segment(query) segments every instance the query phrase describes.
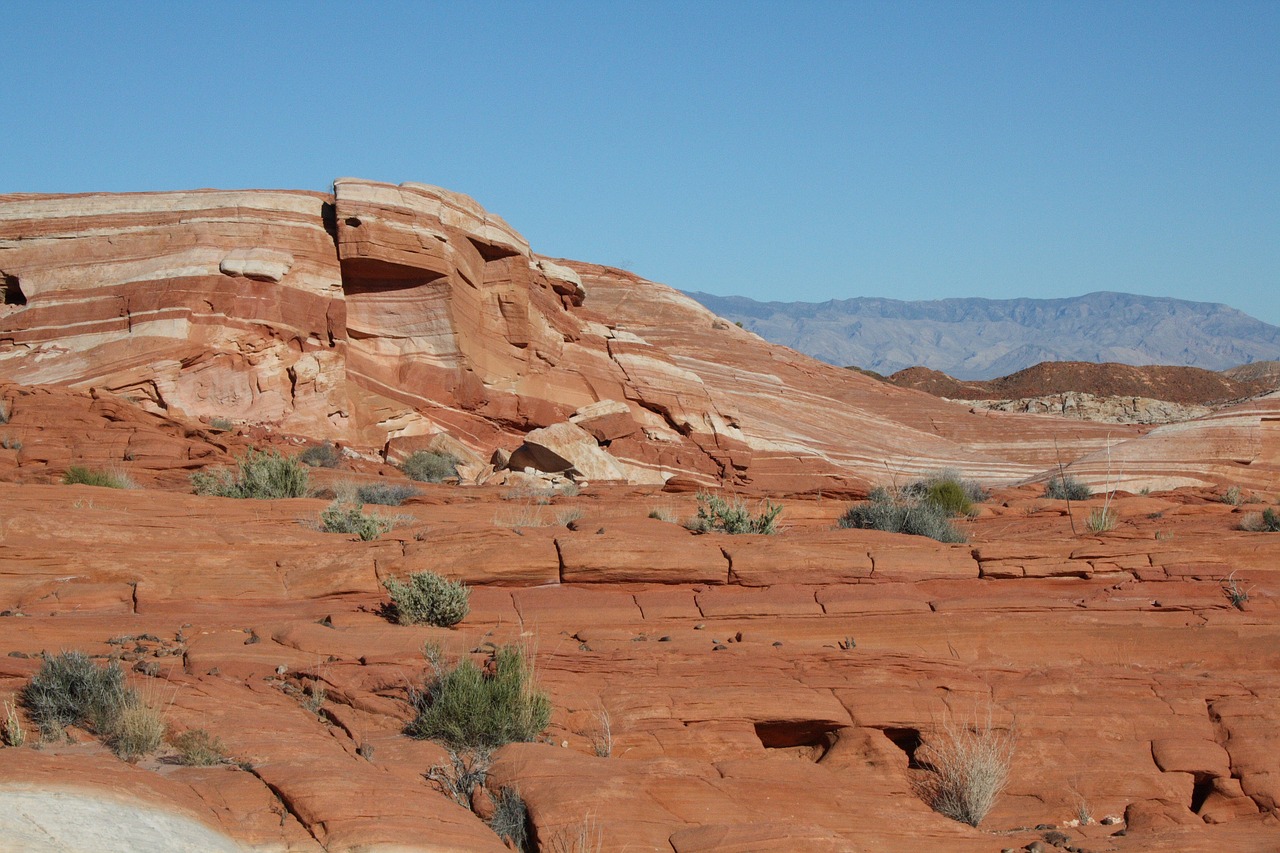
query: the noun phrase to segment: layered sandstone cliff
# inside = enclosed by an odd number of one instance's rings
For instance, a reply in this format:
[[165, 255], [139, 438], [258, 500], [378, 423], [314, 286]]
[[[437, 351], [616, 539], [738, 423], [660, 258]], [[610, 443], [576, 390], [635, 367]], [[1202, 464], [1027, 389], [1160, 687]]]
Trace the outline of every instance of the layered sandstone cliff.
[[[6, 302], [0, 322], [0, 378], [23, 384], [50, 384], [122, 397], [181, 422], [226, 419], [305, 437], [338, 441], [371, 459], [393, 459], [406, 450], [440, 441], [467, 455], [466, 476], [476, 482], [499, 476], [484, 461], [515, 451], [518, 465], [556, 458], [589, 479], [652, 483], [726, 484], [763, 490], [856, 493], [875, 483], [949, 466], [991, 482], [1014, 482], [1146, 432], [1144, 428], [981, 412], [817, 362], [728, 324], [670, 288], [615, 269], [541, 257], [513, 228], [468, 197], [432, 186], [339, 179], [332, 194], [282, 191], [216, 191], [78, 196], [0, 195], [0, 266]], [[1258, 481], [1270, 475], [1261, 403], [1239, 417], [1262, 465], [1247, 472]], [[1193, 450], [1208, 464], [1191, 480], [1206, 485], [1241, 454], [1234, 444], [1218, 464], [1219, 443]]]

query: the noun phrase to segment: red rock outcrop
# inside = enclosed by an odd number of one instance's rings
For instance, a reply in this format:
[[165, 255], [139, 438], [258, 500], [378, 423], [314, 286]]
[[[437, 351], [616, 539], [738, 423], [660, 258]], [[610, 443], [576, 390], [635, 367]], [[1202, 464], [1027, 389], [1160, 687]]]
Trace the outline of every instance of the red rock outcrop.
[[[642, 482], [734, 483], [764, 490], [858, 493], [873, 483], [949, 465], [992, 481], [1013, 481], [1048, 467], [1053, 436], [1076, 456], [1101, 446], [1114, 429], [993, 418], [826, 367], [726, 324], [670, 289], [616, 270], [537, 256], [515, 230], [465, 196], [421, 184], [390, 185], [341, 178], [331, 194], [268, 191], [0, 197], [0, 260], [7, 305], [0, 332], [0, 370], [10, 381], [60, 385], [118, 395], [182, 422], [226, 420], [344, 444], [365, 455], [399, 458], [409, 446], [454, 446], [474, 461], [516, 450], [529, 431], [578, 422], [598, 444], [593, 475]], [[466, 470], [472, 480], [487, 474], [478, 460]]]
[[[1190, 492], [1113, 501], [1120, 523], [1111, 534], [1072, 536], [1063, 502], [1042, 500], [1030, 489], [1005, 491], [963, 526], [972, 541], [958, 546], [872, 531], [830, 530], [842, 502], [788, 501], [785, 533], [774, 537], [699, 535], [643, 515], [657, 501], [678, 517], [692, 513], [693, 498], [594, 486], [542, 509], [579, 511], [574, 527], [525, 525], [520, 536], [496, 523], [505, 504], [497, 490], [436, 486], [399, 510], [404, 516], [391, 535], [369, 543], [299, 525], [325, 506], [324, 500], [238, 501], [144, 490], [0, 483], [7, 511], [0, 546], [0, 698], [10, 699], [39, 665], [38, 652], [70, 647], [119, 658], [177, 731], [201, 727], [222, 740], [237, 763], [199, 769], [168, 764], [169, 750], [124, 766], [91, 737], [73, 728], [74, 743], [0, 749], [0, 803], [30, 809], [14, 792], [101, 798], [113, 790], [247, 845], [292, 850], [501, 850], [495, 834], [422, 775], [449, 758], [440, 746], [405, 737], [409, 689], [423, 676], [422, 642], [442, 642], [451, 656], [520, 636], [537, 648], [537, 675], [555, 709], [545, 739], [499, 750], [485, 786], [520, 790], [539, 850], [584, 834], [607, 849], [666, 847], [679, 850], [992, 850], [1023, 847], [1044, 835], [1027, 827], [1048, 823], [1084, 850], [1268, 850], [1280, 835], [1276, 814], [1277, 601], [1280, 536], [1235, 530], [1241, 510]], [[1018, 741], [1009, 788], [977, 830], [936, 815], [916, 795], [920, 759], [946, 717], [983, 720], [989, 709], [996, 728], [1016, 727]], [[472, 582], [472, 613], [454, 630], [394, 625], [377, 614], [380, 580], [426, 567]], [[1248, 598], [1237, 608], [1223, 586], [1229, 576], [1244, 584]]]

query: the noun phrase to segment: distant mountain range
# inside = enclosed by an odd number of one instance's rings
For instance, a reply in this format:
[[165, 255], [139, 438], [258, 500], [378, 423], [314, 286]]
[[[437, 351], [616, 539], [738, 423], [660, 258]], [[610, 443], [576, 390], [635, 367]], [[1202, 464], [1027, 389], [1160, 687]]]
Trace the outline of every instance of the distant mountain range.
[[959, 298], [931, 301], [907, 301], [865, 297], [819, 303], [768, 302], [689, 291], [688, 295], [715, 313], [775, 342], [836, 365], [858, 367], [886, 374], [919, 364], [963, 380], [982, 380], [1007, 375], [1044, 361], [1116, 362], [1134, 365], [1177, 365], [1219, 370], [1258, 361], [1280, 359], [1280, 329], [1225, 305], [1102, 291], [1063, 299], [1008, 299]]

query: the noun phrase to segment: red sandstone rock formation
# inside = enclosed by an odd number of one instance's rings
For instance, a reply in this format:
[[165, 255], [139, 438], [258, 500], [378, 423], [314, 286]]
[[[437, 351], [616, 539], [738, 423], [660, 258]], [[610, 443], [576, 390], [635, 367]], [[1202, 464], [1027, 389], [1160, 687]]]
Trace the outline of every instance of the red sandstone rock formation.
[[[21, 841], [74, 827], [107, 841], [142, 820], [192, 848], [504, 850], [481, 818], [502, 786], [519, 788], [540, 850], [585, 837], [589, 849], [993, 851], [1046, 842], [1038, 823], [1086, 850], [1274, 850], [1278, 837], [1278, 535], [1239, 529], [1245, 515], [1273, 505], [1280, 470], [1280, 401], [1263, 397], [1211, 417], [1154, 430], [982, 412], [817, 363], [721, 321], [672, 290], [618, 270], [533, 255], [516, 233], [467, 198], [426, 186], [338, 181], [334, 195], [250, 192], [0, 199], [0, 268], [9, 307], [0, 333], [0, 699], [11, 701], [40, 665], [39, 653], [78, 648], [127, 667], [176, 731], [202, 728], [223, 740], [236, 763], [183, 768], [169, 751], [121, 763], [90, 733], [70, 728], [71, 742], [0, 749], [0, 830]], [[404, 736], [411, 691], [427, 673], [421, 649], [432, 640], [455, 656], [486, 655], [487, 642], [521, 641], [536, 648], [538, 677], [555, 708], [545, 736], [499, 750], [483, 790], [461, 806], [423, 775], [450, 758], [442, 746]], [[189, 495], [188, 474], [251, 446], [296, 447], [333, 438], [347, 450], [335, 470], [314, 470], [322, 491], [404, 476], [387, 464], [418, 448], [454, 451], [470, 483], [509, 476], [514, 485], [420, 486], [388, 535], [370, 542], [314, 529], [327, 498], [259, 502]], [[961, 546], [883, 532], [833, 529], [844, 501], [872, 484], [954, 465], [991, 483], [1047, 476], [1060, 459], [1072, 475], [1152, 495], [1045, 500], [1038, 485], [1002, 489], [961, 524]], [[927, 808], [917, 790], [946, 717], [1017, 729], [1010, 787], [977, 829], [948, 820]], [[427, 568], [473, 585], [471, 613], [453, 630], [389, 623], [383, 581]], [[720, 480], [743, 495], [788, 494], [778, 537], [693, 535], [694, 489]], [[592, 483], [574, 497], [515, 486], [522, 474], [489, 475], [485, 460], [576, 471]], [[144, 489], [57, 485], [71, 464], [120, 469]], [[1086, 534], [1082, 519], [1105, 505], [1118, 515], [1116, 527]], [[1222, 486], [1245, 487], [1243, 507], [1222, 502]]]

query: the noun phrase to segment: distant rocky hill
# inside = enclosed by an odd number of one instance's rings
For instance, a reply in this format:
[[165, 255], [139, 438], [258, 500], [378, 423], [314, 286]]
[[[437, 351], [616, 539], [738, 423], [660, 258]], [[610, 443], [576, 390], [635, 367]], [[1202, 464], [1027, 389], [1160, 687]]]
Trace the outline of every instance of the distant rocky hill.
[[1134, 366], [1114, 363], [1044, 362], [1010, 375], [984, 381], [960, 380], [925, 367], [906, 368], [882, 379], [888, 383], [925, 392], [938, 397], [971, 402], [976, 409], [1033, 414], [1048, 414], [1109, 423], [1144, 424], [1174, 423], [1202, 417], [1223, 406], [1274, 390], [1280, 383], [1280, 376], [1264, 368], [1276, 362], [1262, 362], [1259, 371], [1235, 368], [1220, 373], [1193, 367], [1161, 366]]
[[921, 367], [908, 368], [891, 375], [885, 380], [901, 387], [912, 388], [950, 399], [981, 400], [1022, 398], [1077, 392], [1103, 397], [1122, 396], [1148, 398], [1183, 404], [1213, 405], [1244, 398], [1273, 389], [1276, 383], [1265, 378], [1243, 380], [1231, 377], [1231, 371], [1221, 373], [1192, 367], [1158, 366], [1134, 366], [1114, 363], [1102, 364], [1079, 362], [1045, 362], [1007, 376], [984, 381], [960, 381], [940, 372]]
[[1225, 305], [1102, 291], [1072, 298], [995, 300], [966, 298], [913, 302], [867, 297], [818, 303], [770, 302], [692, 292], [690, 296], [714, 312], [768, 339], [833, 364], [852, 365], [886, 374], [920, 364], [960, 379], [987, 379], [1010, 374], [1045, 361], [1116, 362], [1137, 365], [1164, 364], [1219, 370], [1258, 361], [1280, 359], [1280, 329]]

